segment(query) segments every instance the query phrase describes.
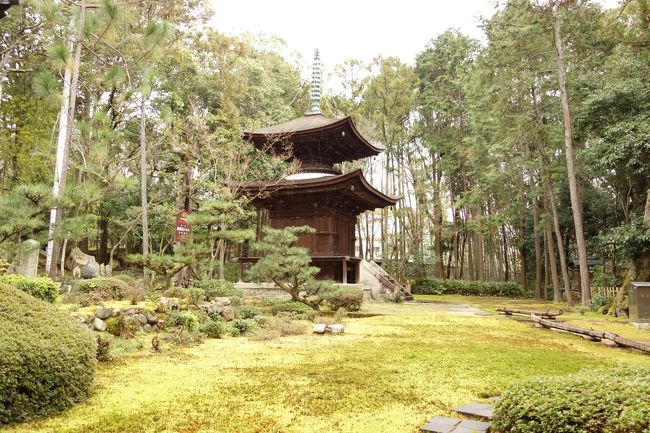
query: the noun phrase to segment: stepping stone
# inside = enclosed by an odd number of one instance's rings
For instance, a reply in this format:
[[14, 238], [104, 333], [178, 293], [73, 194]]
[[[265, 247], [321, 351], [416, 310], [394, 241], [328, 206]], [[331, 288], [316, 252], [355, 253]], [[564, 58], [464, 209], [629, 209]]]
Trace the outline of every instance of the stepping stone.
[[478, 418], [486, 420], [492, 419], [494, 411], [494, 406], [490, 404], [482, 403], [470, 403], [461, 406], [453, 410], [462, 415], [470, 417]]
[[484, 433], [489, 431], [490, 427], [490, 423], [477, 421], [464, 420], [454, 428], [451, 433]]
[[464, 420], [439, 416], [428, 420], [430, 421], [419, 429], [423, 432], [430, 433], [484, 433], [489, 432], [490, 424], [486, 422]]
[[429, 420], [428, 423], [421, 427], [420, 429], [422, 432], [433, 433], [451, 433], [457, 425], [461, 423], [462, 420], [448, 417], [441, 416], [437, 416]]

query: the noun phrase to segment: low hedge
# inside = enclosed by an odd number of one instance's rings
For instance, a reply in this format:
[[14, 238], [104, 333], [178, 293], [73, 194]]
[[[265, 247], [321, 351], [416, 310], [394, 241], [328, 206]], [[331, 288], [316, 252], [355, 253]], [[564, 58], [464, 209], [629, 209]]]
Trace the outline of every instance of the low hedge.
[[337, 311], [340, 309], [344, 309], [348, 311], [356, 311], [360, 310], [363, 299], [363, 290], [356, 287], [339, 287], [326, 293], [324, 297], [329, 306], [332, 311]]
[[31, 295], [40, 299], [51, 303], [55, 302], [59, 295], [59, 287], [53, 280], [47, 277], [26, 277], [22, 275], [14, 274], [16, 275], [6, 275], [0, 276], [0, 284], [7, 284], [15, 287]]
[[438, 295], [453, 294], [469, 296], [492, 296], [515, 297], [521, 297], [525, 295], [519, 283], [509, 282], [495, 282], [473, 281], [446, 279], [434, 279], [429, 277], [417, 279], [412, 286], [412, 294], [431, 295]]
[[114, 277], [97, 277], [97, 278], [77, 280], [74, 284], [74, 288], [75, 292], [94, 294], [104, 300], [121, 300], [125, 298], [130, 291], [129, 285], [122, 280]]
[[96, 366], [96, 341], [92, 332], [81, 327], [69, 314], [14, 287], [0, 283], [0, 425], [22, 421], [63, 410], [83, 400], [90, 394]]
[[557, 377], [536, 377], [514, 385], [507, 389], [496, 406], [492, 429], [498, 432], [521, 433], [646, 433], [650, 431], [650, 367], [620, 367], [608, 370], [586, 370], [573, 374]]

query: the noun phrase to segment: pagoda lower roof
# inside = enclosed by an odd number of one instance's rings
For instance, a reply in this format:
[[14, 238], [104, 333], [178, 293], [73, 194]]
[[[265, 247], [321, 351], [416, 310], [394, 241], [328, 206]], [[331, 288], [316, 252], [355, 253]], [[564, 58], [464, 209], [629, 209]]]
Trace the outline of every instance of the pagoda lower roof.
[[255, 182], [242, 185], [241, 194], [252, 198], [253, 203], [258, 206], [267, 208], [279, 204], [287, 204], [293, 197], [297, 199], [312, 195], [316, 200], [323, 199], [327, 196], [333, 196], [347, 202], [356, 209], [358, 213], [365, 210], [371, 210], [394, 205], [401, 198], [385, 194], [374, 188], [365, 178], [361, 170], [356, 170], [346, 174], [327, 176], [312, 179], [286, 180], [275, 182]]
[[320, 155], [329, 163], [336, 163], [346, 161], [353, 161], [358, 159], [376, 155], [384, 151], [382, 146], [371, 144], [358, 132], [351, 118], [332, 119], [320, 114], [310, 114], [279, 124], [268, 127], [244, 131], [243, 138], [251, 143], [260, 150], [280, 154], [290, 148], [295, 159], [301, 160], [312, 160]]

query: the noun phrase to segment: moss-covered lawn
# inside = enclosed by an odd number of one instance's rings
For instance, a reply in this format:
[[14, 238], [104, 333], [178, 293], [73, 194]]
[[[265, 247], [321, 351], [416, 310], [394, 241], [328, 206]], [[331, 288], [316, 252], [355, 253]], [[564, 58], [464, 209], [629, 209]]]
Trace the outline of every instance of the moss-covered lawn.
[[99, 367], [95, 394], [87, 401], [59, 415], [6, 429], [15, 432], [180, 432], [299, 433], [358, 432], [415, 433], [428, 417], [451, 414], [452, 407], [499, 393], [508, 384], [536, 374], [554, 375], [586, 368], [605, 367], [623, 363], [650, 366], [650, 356], [619, 349], [612, 349], [565, 334], [532, 328], [528, 325], [504, 317], [468, 315], [431, 305], [370, 305], [366, 310], [385, 315], [360, 319], [348, 319], [345, 336], [297, 336], [262, 342], [241, 338], [210, 340], [199, 346], [154, 353], [143, 350]]

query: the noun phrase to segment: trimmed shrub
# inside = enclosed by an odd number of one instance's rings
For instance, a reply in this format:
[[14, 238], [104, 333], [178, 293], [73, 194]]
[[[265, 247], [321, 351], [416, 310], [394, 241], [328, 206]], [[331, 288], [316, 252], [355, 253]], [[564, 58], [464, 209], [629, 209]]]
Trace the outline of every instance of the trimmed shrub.
[[496, 406], [493, 427], [494, 431], [516, 433], [606, 433], [647, 433], [650, 429], [650, 367], [621, 367], [609, 370], [584, 370], [577, 373], [558, 377], [536, 377], [514, 385], [507, 389]]
[[356, 311], [360, 310], [363, 299], [363, 290], [359, 288], [349, 288], [339, 287], [332, 291], [326, 293], [324, 297], [329, 306], [332, 311], [337, 311], [340, 309], [344, 309], [350, 311]]
[[235, 287], [233, 283], [229, 281], [216, 279], [205, 279], [201, 280], [195, 280], [191, 282], [191, 286], [195, 288], [204, 289], [206, 300], [212, 300], [218, 297], [241, 298], [243, 295], [243, 291]]
[[241, 306], [243, 307], [239, 307], [236, 311], [236, 317], [242, 319], [252, 319], [260, 315], [261, 313], [259, 310], [253, 307], [247, 306]]
[[59, 287], [54, 281], [47, 277], [38, 277], [32, 278], [17, 274], [15, 275], [8, 275], [0, 276], [0, 284], [7, 284], [15, 287], [37, 298], [51, 303], [55, 302], [59, 294]]
[[189, 288], [185, 290], [185, 294], [188, 301], [192, 305], [197, 305], [206, 299], [206, 295], [205, 290], [198, 288]]
[[200, 331], [204, 334], [209, 338], [222, 338], [227, 332], [227, 328], [224, 322], [217, 320], [212, 320], [200, 326]]
[[286, 301], [268, 301], [272, 314], [276, 315], [282, 312], [289, 313], [302, 314], [312, 309], [305, 304], [298, 302], [290, 301]]
[[98, 277], [96, 278], [75, 281], [74, 288], [75, 292], [92, 294], [97, 298], [104, 300], [123, 300], [130, 290], [128, 284], [120, 279], [111, 277]]
[[510, 282], [495, 282], [473, 281], [446, 279], [434, 279], [429, 277], [417, 279], [412, 286], [412, 294], [429, 295], [439, 295], [452, 294], [470, 296], [492, 296], [515, 297], [520, 297], [524, 296], [524, 292], [518, 283]]
[[200, 324], [199, 320], [196, 315], [191, 312], [187, 311], [175, 311], [171, 313], [167, 322], [167, 326], [173, 328], [180, 328], [188, 332], [192, 333], [198, 330]]
[[11, 286], [0, 284], [0, 425], [12, 422], [19, 422], [65, 409], [83, 400], [90, 394], [95, 371], [97, 347], [95, 337], [91, 331], [83, 328], [67, 313], [59, 310], [47, 303]]
[[230, 323], [230, 335], [235, 336], [244, 335], [252, 332], [258, 329], [258, 323], [253, 319], [236, 319]]

